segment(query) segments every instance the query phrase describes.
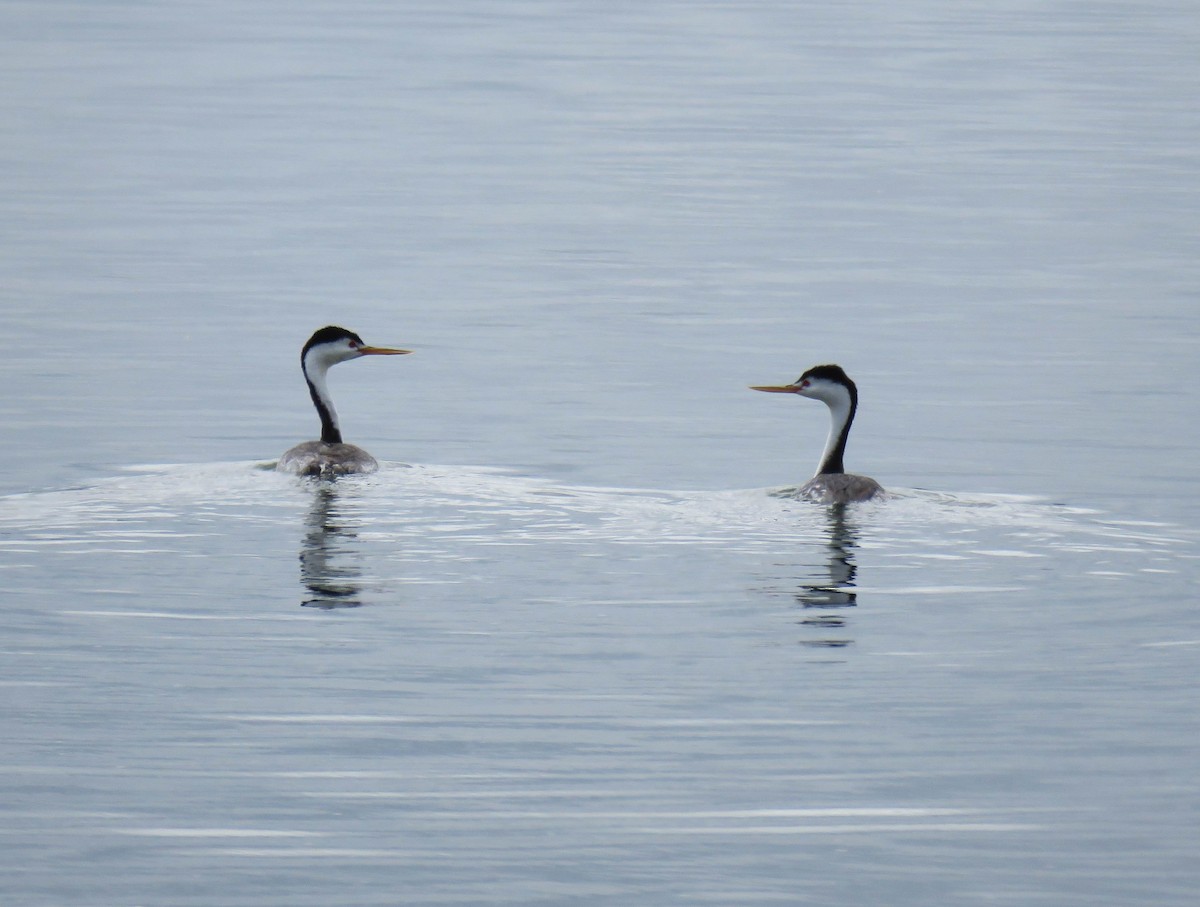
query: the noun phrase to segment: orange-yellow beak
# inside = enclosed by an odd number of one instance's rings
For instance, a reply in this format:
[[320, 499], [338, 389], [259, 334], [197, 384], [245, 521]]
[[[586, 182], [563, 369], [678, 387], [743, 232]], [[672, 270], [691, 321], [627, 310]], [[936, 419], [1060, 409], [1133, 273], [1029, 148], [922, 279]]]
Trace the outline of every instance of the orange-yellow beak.
[[388, 348], [384, 348], [368, 346], [363, 346], [358, 349], [359, 355], [399, 355], [408, 354], [412, 352], [411, 350]]
[[789, 385], [785, 386], [751, 386], [750, 389], [760, 391], [774, 393], [798, 393], [798, 388], [794, 385]]

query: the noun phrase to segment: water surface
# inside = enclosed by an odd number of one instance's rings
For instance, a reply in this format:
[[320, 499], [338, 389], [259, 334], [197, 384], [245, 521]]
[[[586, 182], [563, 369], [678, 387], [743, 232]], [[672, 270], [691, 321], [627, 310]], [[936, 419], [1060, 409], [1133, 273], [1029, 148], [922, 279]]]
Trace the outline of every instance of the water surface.
[[[757, 904], [1190, 905], [1195, 902], [1197, 578], [1198, 197], [1197, 12], [1187, 3], [967, 7], [933, 0], [856, 5], [646, 2], [591, 8], [515, 3], [14, 5], [0, 14], [0, 107], [10, 138], [0, 151], [1, 572], [6, 604], [0, 663], [4, 903], [27, 905]], [[328, 322], [416, 355], [340, 366], [330, 378], [347, 437], [386, 462], [378, 475], [324, 486], [258, 468], [317, 430], [296, 361], [306, 336]], [[837, 512], [774, 494], [809, 477], [827, 427], [819, 404], [749, 393], [831, 360], [858, 380], [863, 401], [847, 461], [895, 492], [891, 500]]]

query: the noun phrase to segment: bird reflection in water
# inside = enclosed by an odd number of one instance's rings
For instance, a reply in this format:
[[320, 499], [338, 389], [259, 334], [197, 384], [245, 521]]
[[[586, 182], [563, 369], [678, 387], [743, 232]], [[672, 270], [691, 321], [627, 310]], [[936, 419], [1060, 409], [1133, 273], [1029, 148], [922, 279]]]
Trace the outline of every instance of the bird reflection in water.
[[[840, 631], [845, 629], [846, 619], [842, 614], [821, 612], [857, 606], [855, 587], [856, 566], [854, 556], [857, 545], [857, 530], [847, 519], [847, 504], [828, 506], [827, 540], [826, 544], [828, 580], [820, 576], [820, 582], [804, 584], [794, 598], [801, 607], [812, 611], [799, 621], [801, 626], [820, 631]], [[803, 641], [804, 646], [835, 648], [849, 646], [852, 641], [843, 637], [828, 637]]]
[[338, 505], [338, 492], [333, 483], [325, 481], [316, 484], [312, 505], [306, 518], [306, 530], [299, 557], [302, 582], [309, 596], [301, 604], [305, 607], [328, 609], [361, 607], [361, 572], [355, 564], [356, 552], [353, 543], [357, 538], [358, 523], [346, 517]]

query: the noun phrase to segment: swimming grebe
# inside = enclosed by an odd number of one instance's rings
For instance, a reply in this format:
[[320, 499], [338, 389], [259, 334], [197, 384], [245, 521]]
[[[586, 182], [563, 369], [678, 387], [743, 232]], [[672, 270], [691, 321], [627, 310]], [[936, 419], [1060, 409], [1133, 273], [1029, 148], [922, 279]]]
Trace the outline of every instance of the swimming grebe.
[[799, 489], [798, 495], [813, 502], [832, 504], [865, 501], [883, 493], [882, 487], [871, 477], [845, 473], [843, 460], [848, 436], [856, 412], [858, 398], [856, 385], [838, 365], [819, 365], [805, 371], [793, 384], [781, 386], [754, 386], [754, 390], [775, 393], [789, 393], [820, 400], [829, 407], [832, 422], [829, 436], [816, 475]]
[[301, 443], [287, 451], [278, 461], [276, 470], [302, 475], [331, 476], [374, 472], [379, 463], [366, 451], [354, 445], [343, 442], [336, 414], [326, 383], [326, 374], [330, 367], [341, 362], [369, 355], [400, 355], [412, 352], [407, 350], [367, 346], [357, 334], [337, 326], [327, 326], [315, 332], [303, 347], [301, 357], [302, 370], [322, 426], [321, 440]]

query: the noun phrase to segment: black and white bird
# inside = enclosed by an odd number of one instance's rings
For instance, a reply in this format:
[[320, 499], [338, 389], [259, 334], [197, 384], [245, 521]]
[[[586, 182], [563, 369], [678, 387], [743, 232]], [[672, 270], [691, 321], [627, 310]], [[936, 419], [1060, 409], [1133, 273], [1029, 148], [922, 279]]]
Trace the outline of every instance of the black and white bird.
[[320, 440], [301, 443], [287, 451], [278, 461], [276, 470], [302, 475], [330, 477], [341, 475], [374, 472], [379, 463], [365, 450], [343, 441], [335, 409], [327, 387], [326, 376], [329, 368], [341, 362], [369, 355], [402, 355], [412, 351], [369, 346], [355, 333], [340, 327], [327, 326], [315, 332], [302, 349], [301, 365], [312, 400], [320, 418], [322, 430]]
[[807, 370], [792, 384], [780, 386], [753, 386], [753, 390], [775, 393], [790, 393], [822, 401], [828, 406], [831, 416], [831, 430], [816, 475], [797, 490], [798, 496], [817, 503], [834, 504], [864, 501], [883, 494], [883, 488], [873, 478], [844, 472], [844, 457], [848, 436], [857, 409], [858, 397], [856, 386], [839, 365], [818, 365]]

